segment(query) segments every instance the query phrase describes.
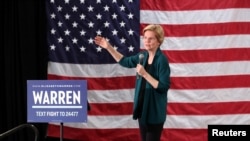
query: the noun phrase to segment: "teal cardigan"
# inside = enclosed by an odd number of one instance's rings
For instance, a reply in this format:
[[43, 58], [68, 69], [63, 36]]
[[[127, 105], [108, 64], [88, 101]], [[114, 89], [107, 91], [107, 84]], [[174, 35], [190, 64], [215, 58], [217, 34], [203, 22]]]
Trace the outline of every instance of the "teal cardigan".
[[[162, 52], [158, 47], [149, 71], [150, 75], [154, 77], [155, 79], [159, 81], [158, 87], [155, 90], [147, 81], [146, 84], [146, 88], [143, 107], [141, 118], [142, 123], [147, 124], [153, 124], [164, 123], [166, 119], [167, 103], [167, 93], [170, 87], [170, 70], [169, 63], [167, 58]], [[118, 62], [121, 66], [129, 68], [135, 68], [139, 61], [139, 56], [140, 54], [144, 54], [143, 65], [144, 67], [147, 62], [148, 58], [148, 53], [147, 51], [143, 51], [133, 56], [125, 57], [124, 57]], [[142, 79], [141, 77], [138, 79], [136, 79], [135, 92], [134, 98], [133, 113], [133, 119], [137, 119], [136, 115], [134, 112], [138, 105], [138, 100], [141, 84]]]

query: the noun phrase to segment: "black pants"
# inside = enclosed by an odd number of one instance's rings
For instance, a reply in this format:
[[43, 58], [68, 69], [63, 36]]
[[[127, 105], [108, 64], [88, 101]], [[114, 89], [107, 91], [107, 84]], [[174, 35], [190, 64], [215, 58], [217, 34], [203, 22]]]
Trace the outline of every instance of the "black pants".
[[141, 123], [140, 120], [141, 119], [138, 119], [140, 131], [142, 141], [160, 141], [161, 135], [163, 128], [163, 124], [165, 123], [157, 124], [146, 124], [146, 125]]

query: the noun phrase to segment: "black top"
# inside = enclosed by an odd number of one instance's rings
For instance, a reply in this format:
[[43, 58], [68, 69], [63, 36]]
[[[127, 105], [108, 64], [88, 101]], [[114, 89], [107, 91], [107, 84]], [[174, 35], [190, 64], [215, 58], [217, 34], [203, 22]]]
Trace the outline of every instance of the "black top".
[[[142, 77], [142, 81], [141, 84], [142, 82], [141, 86], [138, 100], [138, 107], [136, 111], [137, 111], [138, 117], [139, 119], [141, 116], [143, 107], [144, 97], [146, 84], [146, 80], [143, 78]], [[151, 65], [150, 64], [146, 64], [145, 69], [148, 73]]]

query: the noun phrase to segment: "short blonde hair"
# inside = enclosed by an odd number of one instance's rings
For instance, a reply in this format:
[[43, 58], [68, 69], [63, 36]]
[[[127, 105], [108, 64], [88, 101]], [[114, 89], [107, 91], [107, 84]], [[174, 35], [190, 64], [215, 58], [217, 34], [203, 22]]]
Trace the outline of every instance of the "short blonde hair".
[[157, 40], [158, 40], [160, 44], [162, 44], [164, 40], [164, 31], [161, 25], [153, 24], [149, 24], [151, 25], [147, 25], [143, 30], [143, 34], [147, 31], [151, 31], [155, 32]]

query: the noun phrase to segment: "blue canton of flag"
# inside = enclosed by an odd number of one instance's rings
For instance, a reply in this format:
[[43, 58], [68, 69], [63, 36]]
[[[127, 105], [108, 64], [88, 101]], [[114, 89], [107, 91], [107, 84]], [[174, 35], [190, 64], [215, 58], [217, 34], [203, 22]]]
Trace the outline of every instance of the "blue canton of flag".
[[48, 5], [46, 10], [48, 17], [48, 23], [47, 41], [49, 49], [49, 60], [53, 62], [88, 64], [104, 64], [115, 63], [115, 61], [107, 52], [107, 51], [97, 46], [94, 42], [94, 36], [100, 35], [108, 39], [115, 48], [124, 55], [129, 56], [137, 53], [140, 49], [140, 36], [139, 32], [140, 28], [139, 17], [139, 0], [47, 0]]

